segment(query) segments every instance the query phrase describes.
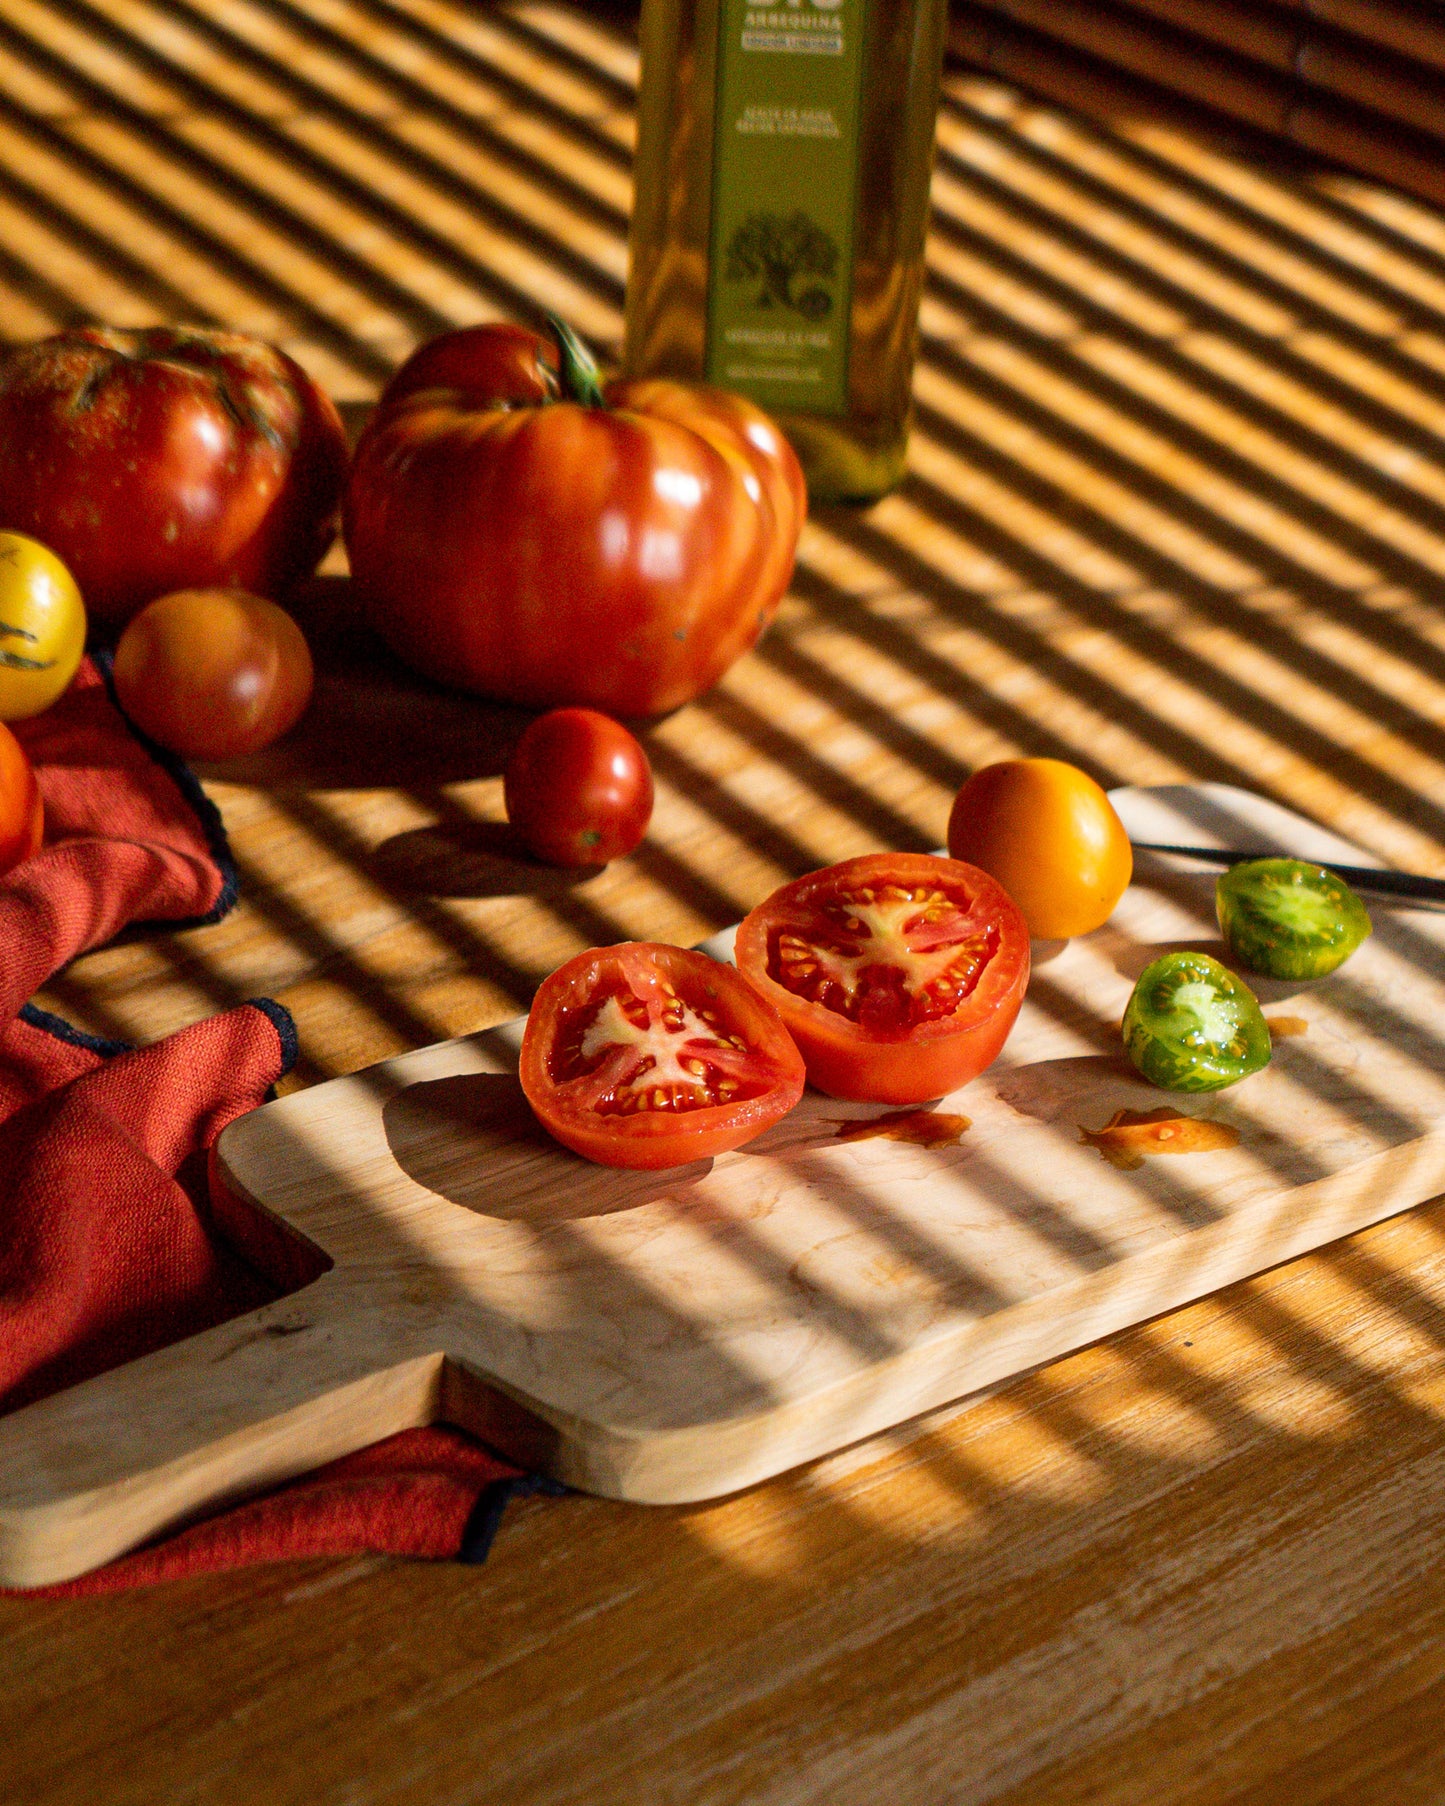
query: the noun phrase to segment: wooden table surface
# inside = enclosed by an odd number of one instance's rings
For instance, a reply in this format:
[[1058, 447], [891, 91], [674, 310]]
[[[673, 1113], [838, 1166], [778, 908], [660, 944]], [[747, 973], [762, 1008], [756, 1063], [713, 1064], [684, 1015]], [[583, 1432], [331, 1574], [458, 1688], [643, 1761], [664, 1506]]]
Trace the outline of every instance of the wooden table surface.
[[[1110, 89], [1087, 120], [953, 65], [946, 84], [912, 475], [869, 514], [818, 511], [778, 626], [714, 693], [649, 734], [660, 799], [646, 846], [585, 883], [541, 873], [508, 856], [497, 772], [523, 717], [429, 689], [394, 671], [352, 621], [339, 557], [303, 604], [323, 668], [317, 707], [295, 739], [250, 764], [206, 773], [236, 848], [244, 901], [224, 924], [90, 955], [42, 998], [87, 1028], [142, 1041], [260, 992], [281, 999], [300, 1025], [299, 1086], [516, 1013], [546, 970], [584, 945], [637, 935], [689, 943], [736, 917], [782, 878], [851, 853], [937, 844], [954, 787], [975, 764], [1023, 750], [1075, 759], [1108, 783], [1214, 778], [1259, 788], [1409, 868], [1445, 872], [1445, 219], [1418, 202]], [[704, 1508], [644, 1509], [574, 1497], [513, 1508], [484, 1569], [372, 1559], [287, 1564], [85, 1603], [0, 1600], [0, 1799], [221, 1806], [897, 1803], [1413, 1802], [1445, 1798], [1445, 1206], [1434, 1204], [822, 1465]], [[619, 336], [636, 57], [631, 17], [508, 0], [0, 0], [0, 332], [25, 339], [79, 318], [221, 320], [283, 341], [357, 414], [412, 343], [451, 324], [554, 307], [610, 350]]]

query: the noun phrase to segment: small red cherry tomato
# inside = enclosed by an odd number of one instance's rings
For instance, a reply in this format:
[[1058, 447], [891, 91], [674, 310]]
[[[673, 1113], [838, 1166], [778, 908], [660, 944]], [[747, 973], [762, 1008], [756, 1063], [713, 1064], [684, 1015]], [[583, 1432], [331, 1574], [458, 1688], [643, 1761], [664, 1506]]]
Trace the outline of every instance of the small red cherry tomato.
[[183, 590], [151, 601], [127, 626], [116, 649], [113, 674], [117, 695], [128, 716], [152, 739], [187, 758], [222, 760], [254, 752], [276, 740], [298, 720], [310, 698], [313, 679], [312, 659], [301, 629], [283, 609], [266, 599], [235, 590]]
[[542, 715], [527, 727], [508, 761], [503, 782], [507, 818], [530, 851], [540, 860], [563, 867], [600, 866], [635, 849], [645, 834], [653, 809], [653, 780], [644, 749], [629, 731], [606, 715], [584, 708], [563, 708]]
[[31, 764], [19, 740], [0, 722], [0, 876], [14, 868], [37, 851], [42, 843], [44, 821], [43, 804]]
[[799, 1100], [806, 1082], [802, 1060], [777, 1015], [734, 970], [696, 952], [655, 943], [626, 943], [578, 955], [544, 980], [527, 1020], [520, 1057], [520, 1083], [538, 1119], [557, 1140], [588, 1159], [611, 1166], [660, 1169], [714, 1156], [749, 1141], [784, 1116]]
[[851, 859], [784, 885], [747, 916], [738, 931], [735, 952], [738, 969], [778, 1013], [806, 1061], [808, 1077], [820, 1090], [843, 1099], [915, 1104], [945, 1095], [978, 1075], [1000, 1052], [1020, 1009], [1030, 972], [1029, 931], [1020, 911], [996, 880], [974, 866], [929, 855], [884, 854]]

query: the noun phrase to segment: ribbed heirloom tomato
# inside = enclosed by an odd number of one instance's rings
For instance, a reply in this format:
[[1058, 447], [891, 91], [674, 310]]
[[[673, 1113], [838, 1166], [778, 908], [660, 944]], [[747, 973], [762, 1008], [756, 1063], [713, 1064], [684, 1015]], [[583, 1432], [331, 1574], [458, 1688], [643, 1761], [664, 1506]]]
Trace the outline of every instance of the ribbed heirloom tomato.
[[974, 1078], [998, 1055], [1015, 1021], [1030, 976], [1029, 933], [1019, 909], [996, 881], [972, 865], [927, 855], [881, 854], [848, 860], [785, 885], [747, 916], [737, 932], [735, 956], [740, 973], [778, 1013], [804, 1058], [810, 1081], [833, 1097], [914, 1105], [946, 1094]]
[[767, 627], [790, 578], [807, 497], [798, 461], [776, 426], [748, 401], [720, 391], [662, 380], [611, 383], [602, 391], [586, 353], [565, 328], [556, 328], [559, 349], [519, 326], [489, 325], [448, 334], [421, 349], [393, 378], [357, 450], [345, 510], [345, 534], [356, 585], [379, 632], [408, 664], [443, 682], [535, 707], [580, 703], [613, 715], [650, 716], [675, 708], [709, 688]]
[[775, 1013], [732, 969], [693, 951], [655, 943], [625, 943], [580, 954], [546, 979], [536, 995], [526, 1025], [520, 1059], [520, 1083], [540, 1122], [559, 1142], [591, 1160], [613, 1166], [656, 1170], [714, 1156], [749, 1141], [784, 1116], [799, 1100], [805, 1084], [803, 1061]]

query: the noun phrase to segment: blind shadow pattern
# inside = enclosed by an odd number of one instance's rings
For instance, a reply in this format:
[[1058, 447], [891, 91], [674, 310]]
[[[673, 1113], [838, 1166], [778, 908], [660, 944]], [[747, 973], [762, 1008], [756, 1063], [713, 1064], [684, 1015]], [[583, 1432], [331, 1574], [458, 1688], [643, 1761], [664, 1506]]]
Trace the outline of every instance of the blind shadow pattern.
[[[406, 853], [421, 838], [471, 848], [479, 874], [501, 811], [499, 771], [520, 715], [451, 706], [391, 669], [346, 615], [344, 579], [333, 574], [297, 603], [327, 668], [396, 688], [382, 752], [352, 781], [304, 741], [277, 764], [207, 773], [233, 838], [245, 901], [224, 924], [96, 954], [48, 988], [46, 1003], [103, 1035], [142, 1040], [261, 992], [286, 1001], [302, 1026], [302, 1084], [517, 1013], [543, 974], [580, 947], [635, 936], [692, 942], [738, 917], [781, 879], [855, 852], [938, 845], [954, 788], [978, 763], [1023, 751], [1074, 760], [1107, 784], [1217, 779], [1264, 791], [1404, 867], [1445, 873], [1445, 220], [1417, 201], [1250, 141], [1224, 139], [1147, 103], [1089, 122], [954, 62], [946, 70], [910, 476], [866, 515], [822, 510], [806, 529], [795, 585], [768, 639], [709, 696], [648, 732], [659, 799], [652, 834], [628, 867], [564, 889], [436, 886]], [[619, 345], [637, 52], [629, 13], [522, 0], [0, 0], [0, 336], [18, 342], [80, 320], [220, 322], [276, 339], [357, 410], [419, 339], [456, 324], [558, 311], [611, 355]], [[1322, 1400], [1320, 1422], [1378, 1425], [1439, 1467], [1436, 1395], [1419, 1377], [1444, 1347], [1438, 1301], [1404, 1262], [1356, 1245], [1320, 1256], [1317, 1270], [1379, 1338], [1326, 1338], [1288, 1287], [1266, 1280], [1231, 1295], [1232, 1336], [1287, 1363]], [[1201, 1385], [1181, 1332], [1161, 1324], [1131, 1340], [1132, 1374], [1196, 1426], [1188, 1446], [1152, 1448], [1113, 1434], [1089, 1386], [1108, 1382], [1107, 1350], [1083, 1381], [1039, 1375], [1015, 1390], [1015, 1407], [1056, 1450], [1069, 1510], [1109, 1492], [1160, 1500], [1205, 1451], [1273, 1442], [1283, 1475], [1309, 1439], [1248, 1386]], [[934, 1431], [917, 1454], [978, 1538], [1008, 1532], [1039, 1669], [1070, 1644], [1066, 1590], [1047, 1585], [1076, 1521], [992, 1445]], [[948, 1798], [1081, 1798], [1089, 1778], [1082, 1725], [1108, 1718], [1107, 1658], [1080, 1671], [1078, 1739], [1028, 1744], [1029, 1677], [1001, 1658], [988, 1748], [962, 1739]], [[992, 1636], [1005, 1648], [1008, 1627], [948, 1621], [929, 1584], [891, 1592], [882, 1563], [859, 1595], [878, 1599], [870, 1660]], [[987, 1301], [988, 1283], [860, 1191], [836, 1208], [941, 1286]], [[1098, 1258], [1041, 1198], [999, 1181], [1023, 1225], [1073, 1259]], [[1041, 969], [1031, 995], [1092, 1052], [1114, 1043]], [[795, 1569], [837, 1545], [802, 1480], [792, 1498]], [[1229, 1654], [1209, 1673], [1171, 1675], [1162, 1713], [1232, 1680]], [[768, 1284], [787, 1284], [763, 1238], [742, 1228], [736, 1257]], [[1406, 1252], [1439, 1260], [1441, 1223], [1433, 1210], [1417, 1215]], [[838, 1676], [835, 1721], [866, 1735], [869, 1710]], [[837, 1301], [844, 1333], [871, 1352], [879, 1331]], [[700, 1547], [728, 1548], [723, 1509], [696, 1522]], [[828, 1507], [883, 1535], [864, 1496]], [[1385, 1345], [1413, 1350], [1409, 1383], [1381, 1363]], [[1203, 1192], [1177, 1205], [1189, 1226], [1212, 1220]], [[1135, 1527], [1163, 1541], [1173, 1527], [1140, 1506]], [[1438, 958], [1398, 929], [1400, 958]], [[525, 1782], [532, 1751], [515, 1748], [509, 1771]]]

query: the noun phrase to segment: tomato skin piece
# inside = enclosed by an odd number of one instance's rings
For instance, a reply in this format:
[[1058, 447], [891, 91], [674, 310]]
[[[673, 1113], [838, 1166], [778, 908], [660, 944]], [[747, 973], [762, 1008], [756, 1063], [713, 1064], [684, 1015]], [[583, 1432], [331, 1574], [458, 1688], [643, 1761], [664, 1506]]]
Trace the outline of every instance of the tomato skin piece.
[[631, 733], [609, 717], [592, 710], [576, 708], [552, 711], [535, 719], [524, 732], [507, 763], [503, 784], [507, 818], [528, 849], [540, 860], [566, 868], [599, 867], [632, 851], [642, 840], [651, 818], [654, 796], [651, 769], [643, 748]]
[[[765, 415], [741, 398], [670, 381], [617, 382], [605, 388], [605, 405], [518, 395], [530, 380], [514, 326], [500, 349], [495, 326], [452, 333], [423, 347], [393, 378], [357, 448], [345, 508], [345, 535], [357, 589], [376, 629], [406, 663], [440, 682], [530, 707], [587, 706], [615, 716], [649, 717], [674, 709], [710, 687], [765, 631], [787, 586], [806, 505], [805, 485], [793, 450]], [[546, 342], [532, 334], [531, 368], [550, 368]]]
[[[810, 1082], [827, 1094], [844, 1100], [919, 1104], [955, 1091], [983, 1071], [1000, 1053], [1020, 1009], [1030, 974], [1029, 933], [1021, 912], [997, 881], [975, 866], [930, 855], [881, 854], [846, 861], [786, 884], [750, 913], [738, 929], [735, 952], [738, 969], [763, 998], [775, 1008], [803, 1056]], [[966, 900], [968, 934], [990, 934], [996, 944], [958, 1008], [933, 1018], [894, 1027], [870, 1026], [791, 990], [773, 975], [778, 937], [787, 924], [813, 945], [827, 939], [825, 909], [850, 896], [887, 886], [944, 892]]]
[[311, 573], [332, 540], [347, 461], [345, 432], [335, 406], [299, 364], [278, 348], [245, 334], [185, 326], [128, 329], [79, 327], [16, 349], [0, 365], [0, 526], [21, 531], [49, 546], [71, 570], [93, 618], [120, 626], [154, 596], [186, 587], [235, 586], [274, 595]]
[[267, 599], [232, 590], [188, 590], [161, 597], [148, 604], [125, 628], [114, 655], [113, 677], [120, 704], [135, 725], [160, 744], [190, 759], [223, 760], [252, 753], [275, 741], [299, 719], [310, 698], [313, 681], [312, 657], [300, 628], [282, 608]]
[[946, 839], [951, 856], [984, 868], [1000, 882], [1022, 910], [1034, 938], [1064, 939], [1092, 932], [1106, 920], [1120, 900], [1132, 877], [1132, 848], [1126, 832], [1105, 792], [1088, 774], [1067, 762], [1046, 758], [1003, 760], [979, 769], [961, 786], [952, 808]]
[[43, 803], [32, 766], [19, 740], [0, 722], [0, 877], [12, 870], [39, 850], [43, 839], [44, 819]]
[[[543, 1127], [557, 1140], [585, 1158], [607, 1165], [653, 1171], [713, 1157], [755, 1138], [792, 1109], [804, 1092], [803, 1060], [776, 1015], [733, 970], [699, 953], [664, 944], [632, 942], [580, 954], [551, 974], [537, 991], [525, 1028], [518, 1074], [525, 1094]], [[611, 1092], [647, 1094], [649, 1085], [628, 1083], [631, 1056], [625, 1045], [604, 1047], [599, 1063], [584, 1062], [575, 1076], [567, 1067], [579, 1024], [590, 1027], [623, 998], [664, 1030], [652, 1045], [666, 1044], [663, 1051], [725, 1061], [727, 1072], [741, 1081], [739, 1102], [704, 1102], [695, 1107], [604, 1112]], [[666, 1032], [667, 1011], [677, 1007], [666, 986], [690, 1012], [709, 1011], [724, 1032], [745, 1042], [741, 1051], [710, 1042], [706, 1024], [701, 1037]]]

